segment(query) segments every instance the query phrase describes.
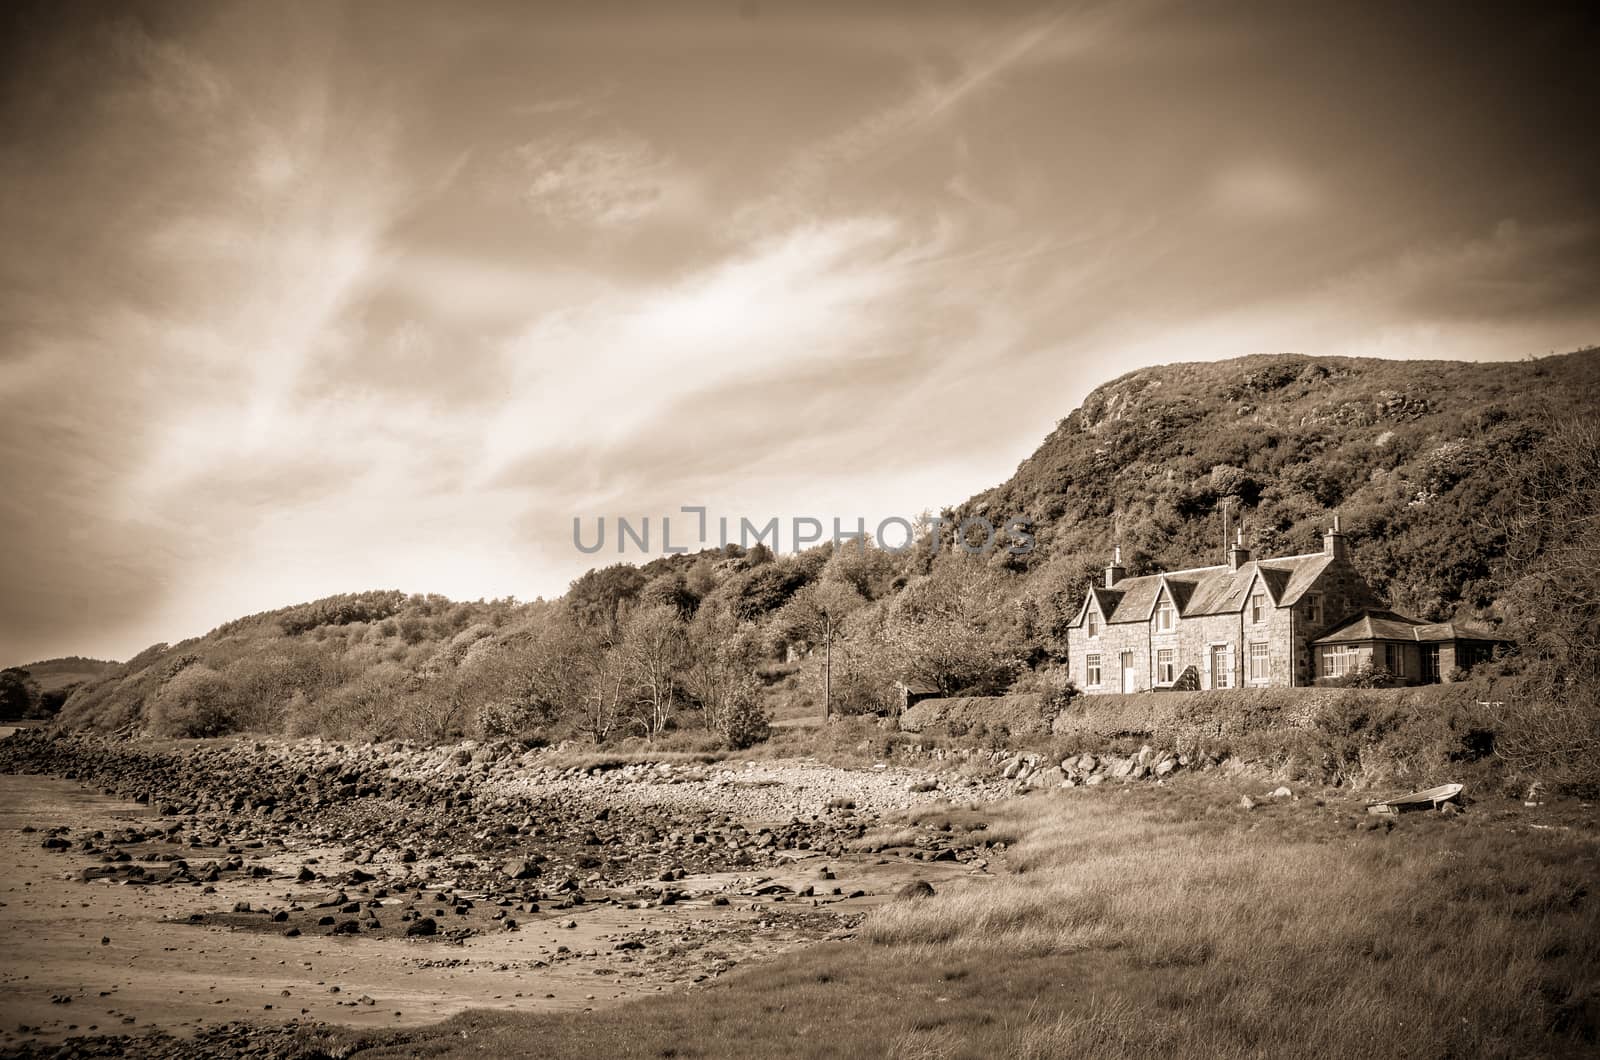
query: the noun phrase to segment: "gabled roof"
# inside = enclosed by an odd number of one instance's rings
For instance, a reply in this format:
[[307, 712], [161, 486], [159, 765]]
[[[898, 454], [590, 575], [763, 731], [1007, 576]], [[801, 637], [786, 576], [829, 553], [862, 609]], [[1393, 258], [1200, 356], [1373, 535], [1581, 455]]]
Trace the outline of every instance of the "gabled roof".
[[1097, 585], [1091, 585], [1073, 621], [1074, 626], [1083, 624], [1092, 597], [1098, 603], [1100, 613], [1106, 622], [1110, 622], [1121, 600], [1123, 594], [1120, 591]]
[[1291, 606], [1298, 601], [1334, 559], [1322, 552], [1303, 555], [1248, 562], [1235, 571], [1224, 565], [1219, 565], [1124, 579], [1116, 583], [1113, 590], [1121, 597], [1114, 613], [1105, 611], [1109, 623], [1148, 622], [1163, 586], [1168, 590], [1183, 617], [1237, 612], [1247, 604], [1251, 588], [1258, 576], [1276, 606]]
[[1505, 641], [1504, 637], [1483, 628], [1461, 623], [1424, 623], [1392, 611], [1367, 610], [1325, 635], [1314, 640], [1313, 644], [1349, 643], [1373, 640], [1431, 643], [1458, 640]]
[[1117, 582], [1113, 590], [1120, 596], [1115, 612], [1107, 615], [1108, 623], [1144, 622], [1150, 618], [1164, 582], [1173, 591], [1173, 595], [1182, 611], [1182, 599], [1178, 593], [1192, 594], [1192, 586], [1197, 576], [1217, 571], [1226, 571], [1224, 566], [1126, 578]]

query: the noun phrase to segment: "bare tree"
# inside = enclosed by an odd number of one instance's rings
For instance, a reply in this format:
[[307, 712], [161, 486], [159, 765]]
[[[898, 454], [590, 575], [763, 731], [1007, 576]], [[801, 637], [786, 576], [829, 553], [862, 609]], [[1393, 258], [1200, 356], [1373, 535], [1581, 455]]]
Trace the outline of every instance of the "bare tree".
[[640, 607], [631, 613], [624, 624], [619, 648], [636, 695], [639, 712], [635, 719], [647, 737], [652, 738], [664, 730], [673, 713], [679, 671], [687, 657], [686, 628], [677, 609], [669, 604]]

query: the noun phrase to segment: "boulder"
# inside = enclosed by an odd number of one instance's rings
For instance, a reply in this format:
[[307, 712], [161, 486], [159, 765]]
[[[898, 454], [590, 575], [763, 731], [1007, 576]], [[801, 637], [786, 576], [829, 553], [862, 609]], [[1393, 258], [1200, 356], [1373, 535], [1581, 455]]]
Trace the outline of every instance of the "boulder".
[[937, 892], [928, 882], [920, 880], [916, 880], [900, 888], [896, 894], [896, 899], [917, 900], [934, 896]]
[[513, 880], [520, 880], [536, 878], [542, 873], [539, 867], [530, 860], [522, 859], [511, 859], [502, 864], [501, 870], [504, 875]]
[[438, 933], [438, 924], [432, 917], [426, 917], [410, 923], [406, 928], [405, 933], [407, 937], [424, 937], [433, 936]]

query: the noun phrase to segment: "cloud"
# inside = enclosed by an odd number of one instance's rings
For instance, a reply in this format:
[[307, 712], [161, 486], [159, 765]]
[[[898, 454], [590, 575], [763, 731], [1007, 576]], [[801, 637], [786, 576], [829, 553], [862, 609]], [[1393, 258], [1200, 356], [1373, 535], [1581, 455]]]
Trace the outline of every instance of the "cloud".
[[516, 164], [524, 173], [523, 201], [552, 223], [609, 227], [627, 225], [658, 214], [692, 210], [698, 197], [697, 184], [643, 138], [634, 134], [621, 133], [595, 137], [555, 135], [524, 143], [512, 153]]

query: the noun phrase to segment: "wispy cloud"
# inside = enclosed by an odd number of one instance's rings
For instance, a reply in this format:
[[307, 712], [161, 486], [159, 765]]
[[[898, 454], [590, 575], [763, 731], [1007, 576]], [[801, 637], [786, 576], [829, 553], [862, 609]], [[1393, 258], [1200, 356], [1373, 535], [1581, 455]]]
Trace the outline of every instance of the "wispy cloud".
[[699, 197], [697, 183], [640, 135], [618, 133], [603, 136], [553, 135], [525, 143], [514, 151], [514, 161], [523, 174], [522, 200], [552, 223], [609, 226], [627, 225], [661, 213], [690, 211]]

